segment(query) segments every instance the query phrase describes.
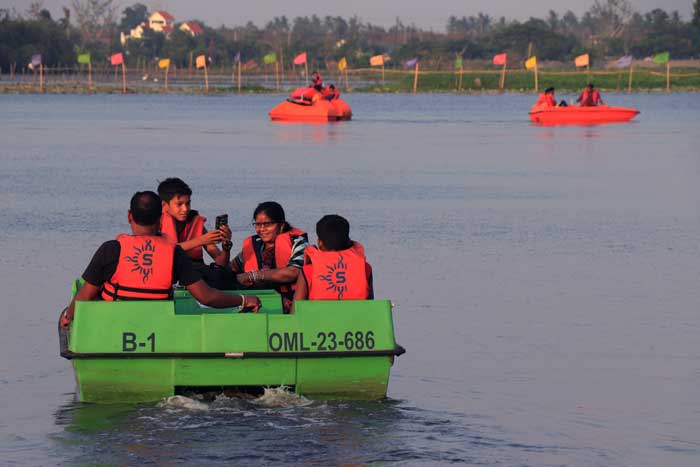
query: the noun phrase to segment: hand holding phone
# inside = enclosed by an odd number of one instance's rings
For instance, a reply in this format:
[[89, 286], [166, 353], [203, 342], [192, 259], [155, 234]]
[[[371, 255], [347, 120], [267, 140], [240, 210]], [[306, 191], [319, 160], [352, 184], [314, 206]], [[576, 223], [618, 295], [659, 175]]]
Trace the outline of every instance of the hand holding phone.
[[215, 229], [218, 229], [217, 230], [222, 226], [228, 226], [228, 214], [223, 214], [218, 216], [217, 215], [215, 222]]

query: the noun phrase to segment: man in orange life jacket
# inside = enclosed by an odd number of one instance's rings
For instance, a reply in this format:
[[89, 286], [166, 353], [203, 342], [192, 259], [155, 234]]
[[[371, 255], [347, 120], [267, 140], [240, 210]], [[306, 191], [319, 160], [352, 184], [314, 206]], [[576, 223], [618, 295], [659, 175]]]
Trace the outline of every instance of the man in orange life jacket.
[[575, 102], [580, 102], [581, 107], [588, 106], [595, 106], [604, 104], [601, 97], [599, 92], [595, 89], [593, 84], [589, 83], [581, 94]]
[[305, 263], [297, 282], [294, 300], [365, 300], [374, 298], [372, 271], [371, 266], [367, 263], [362, 245], [349, 239], [349, 224], [346, 219], [338, 215], [327, 215], [317, 222], [316, 229], [318, 240], [318, 247], [310, 246], [305, 251]]
[[261, 305], [258, 297], [228, 294], [209, 287], [193, 267], [191, 261], [181, 248], [169, 241], [159, 234], [162, 209], [160, 197], [150, 191], [136, 193], [132, 198], [128, 218], [133, 235], [121, 234], [116, 239], [103, 243], [93, 257], [82, 277], [85, 281], [68, 308], [61, 315], [60, 323], [62, 327], [68, 327], [73, 318], [75, 301], [88, 301], [100, 298], [106, 301], [127, 300], [166, 300], [172, 298], [172, 283], [177, 282], [187, 288], [194, 298], [205, 305], [216, 308], [241, 307], [257, 312]]
[[315, 71], [314, 70], [311, 77], [312, 83], [311, 87], [315, 89], [319, 92], [323, 92], [323, 83], [322, 78], [319, 72]]
[[[195, 210], [191, 210], [191, 200], [192, 190], [184, 181], [178, 178], [168, 178], [159, 184], [158, 193], [161, 198], [163, 214], [161, 220], [161, 232], [164, 237], [177, 244], [185, 251], [195, 264], [194, 267], [200, 272], [207, 283], [218, 288], [227, 288], [222, 286], [233, 279], [227, 275], [225, 268], [230, 260], [231, 240], [231, 232], [228, 226], [222, 226], [218, 229], [208, 232], [205, 226], [206, 218], [202, 216]], [[203, 251], [204, 249], [220, 268], [215, 266], [209, 267], [204, 264]], [[215, 245], [222, 242], [222, 251]]]

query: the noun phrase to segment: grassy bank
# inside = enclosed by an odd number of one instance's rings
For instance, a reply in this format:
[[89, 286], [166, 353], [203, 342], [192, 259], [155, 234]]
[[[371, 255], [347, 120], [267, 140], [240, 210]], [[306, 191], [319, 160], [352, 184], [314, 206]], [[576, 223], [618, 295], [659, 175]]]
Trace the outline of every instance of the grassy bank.
[[[492, 70], [484, 71], [465, 71], [459, 86], [458, 74], [447, 72], [420, 72], [417, 92], [444, 92], [491, 93], [500, 92], [500, 73]], [[352, 92], [367, 92], [406, 93], [413, 91], [414, 75], [409, 71], [386, 70], [384, 84], [379, 70], [354, 70], [349, 81]], [[87, 82], [69, 81], [47, 81], [44, 92], [54, 94], [121, 94], [121, 85], [117, 82], [99, 83], [88, 89]], [[585, 72], [574, 73], [570, 72], [539, 71], [539, 90], [553, 85], [559, 92], [579, 92], [590, 79]], [[666, 92], [666, 76], [662, 71], [634, 70], [631, 91], [636, 92]], [[591, 72], [590, 81], [603, 91], [628, 91], [629, 69], [618, 72]], [[673, 70], [670, 82], [671, 92], [700, 92], [700, 70], [696, 69]], [[506, 73], [504, 90], [510, 92], [534, 92], [534, 73], [521, 70]], [[17, 81], [0, 81], [0, 93], [39, 93], [39, 82]], [[161, 94], [165, 91], [162, 85], [147, 84], [135, 80], [127, 82], [127, 94]], [[169, 94], [206, 94], [205, 88], [200, 84], [187, 81], [169, 86]], [[233, 94], [238, 92], [237, 86], [219, 84], [210, 86], [209, 95]], [[275, 93], [274, 88], [251, 84], [242, 86], [241, 92], [247, 94]], [[346, 92], [339, 81], [341, 92]]]

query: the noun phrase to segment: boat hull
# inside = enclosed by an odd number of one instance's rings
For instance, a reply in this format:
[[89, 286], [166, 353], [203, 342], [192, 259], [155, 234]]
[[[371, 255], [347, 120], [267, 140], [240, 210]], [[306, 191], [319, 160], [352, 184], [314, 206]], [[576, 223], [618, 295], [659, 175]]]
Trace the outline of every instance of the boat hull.
[[259, 314], [238, 313], [233, 309], [214, 309], [202, 307], [185, 291], [177, 291], [173, 301], [77, 302], [74, 320], [68, 333], [61, 333], [61, 355], [72, 360], [81, 401], [107, 403], [155, 401], [176, 394], [179, 388], [228, 388], [285, 386], [302, 395], [320, 398], [378, 399], [386, 396], [389, 374], [394, 357], [404, 351], [394, 340], [391, 304], [386, 300], [350, 301], [297, 301], [294, 315], [282, 315], [279, 295], [273, 291], [256, 291], [264, 306]]
[[572, 106], [564, 107], [550, 107], [534, 105], [529, 114], [532, 122], [544, 125], [590, 125], [621, 122], [627, 122], [639, 114], [638, 110], [631, 108], [605, 106], [587, 107]]
[[273, 108], [269, 114], [272, 121], [291, 122], [324, 122], [350, 120], [352, 117], [352, 112], [350, 106], [342, 99], [338, 98], [331, 101], [323, 99], [319, 99], [312, 103], [303, 101], [286, 100]]

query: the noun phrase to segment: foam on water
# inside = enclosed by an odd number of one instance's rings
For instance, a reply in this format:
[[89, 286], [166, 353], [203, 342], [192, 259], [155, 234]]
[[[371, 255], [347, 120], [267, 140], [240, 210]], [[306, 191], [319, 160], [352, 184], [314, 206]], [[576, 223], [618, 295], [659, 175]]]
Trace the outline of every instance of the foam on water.
[[252, 402], [257, 405], [270, 408], [291, 407], [305, 406], [310, 405], [312, 401], [290, 391], [285, 387], [276, 387], [272, 388], [264, 388], [264, 393]]
[[162, 401], [158, 404], [159, 407], [170, 408], [178, 408], [187, 410], [200, 411], [205, 411], [209, 410], [209, 406], [202, 402], [183, 396], [179, 395], [175, 395], [167, 398]]

